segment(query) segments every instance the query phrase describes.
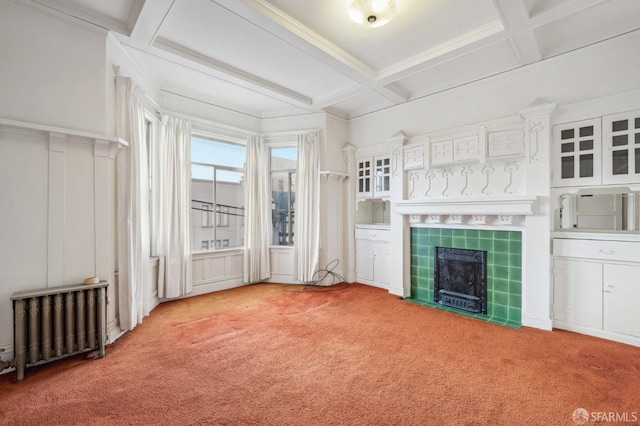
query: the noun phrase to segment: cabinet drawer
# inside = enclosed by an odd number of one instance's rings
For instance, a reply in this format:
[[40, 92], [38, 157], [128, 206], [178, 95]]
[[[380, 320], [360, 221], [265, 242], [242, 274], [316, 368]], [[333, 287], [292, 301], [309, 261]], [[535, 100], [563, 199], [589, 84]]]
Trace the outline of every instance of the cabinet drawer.
[[364, 240], [387, 241], [391, 241], [390, 230], [382, 229], [364, 229], [360, 228], [356, 230], [355, 238], [358, 239]]
[[553, 240], [553, 254], [556, 256], [599, 259], [618, 261], [640, 262], [640, 243], [636, 242], [620, 241], [605, 241], [591, 240], [569, 239], [559, 239], [557, 238]]

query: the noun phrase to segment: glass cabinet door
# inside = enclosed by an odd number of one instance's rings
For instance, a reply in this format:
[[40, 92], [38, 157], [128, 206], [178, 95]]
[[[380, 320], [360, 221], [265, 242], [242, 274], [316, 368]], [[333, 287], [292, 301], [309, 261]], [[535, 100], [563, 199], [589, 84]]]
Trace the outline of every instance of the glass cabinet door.
[[375, 178], [376, 184], [375, 189], [376, 195], [382, 195], [390, 191], [390, 157], [375, 157]]
[[358, 175], [357, 184], [358, 185], [357, 190], [358, 195], [364, 195], [371, 196], [373, 191], [372, 184], [372, 160], [368, 159], [366, 160], [358, 161], [357, 164], [358, 166], [357, 171]]
[[620, 183], [635, 183], [640, 182], [640, 111], [613, 115], [603, 117], [604, 134], [603, 141], [604, 150], [603, 167], [603, 184]]
[[601, 168], [601, 137], [600, 120], [595, 119], [560, 125], [554, 127], [553, 184], [556, 187], [600, 184]]

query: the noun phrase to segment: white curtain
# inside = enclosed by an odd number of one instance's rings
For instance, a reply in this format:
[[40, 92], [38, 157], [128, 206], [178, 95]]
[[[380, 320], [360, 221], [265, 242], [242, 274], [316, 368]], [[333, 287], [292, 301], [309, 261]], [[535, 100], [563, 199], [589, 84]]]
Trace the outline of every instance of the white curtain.
[[160, 127], [160, 134], [154, 161], [159, 166], [154, 176], [153, 192], [154, 196], [154, 212], [154, 244], [158, 254], [164, 255], [165, 259], [164, 282], [160, 282], [158, 290], [158, 298], [177, 298], [192, 292], [190, 221], [191, 195], [191, 125], [189, 121], [167, 115], [163, 115]]
[[249, 136], [247, 143], [247, 154], [245, 168], [245, 233], [244, 256], [244, 283], [250, 283], [259, 282], [270, 277], [270, 266], [269, 249], [272, 225], [269, 162], [269, 153], [261, 137]]
[[318, 132], [298, 135], [298, 150], [296, 180], [296, 187], [294, 245], [294, 279], [304, 282], [309, 282], [313, 280], [313, 276], [318, 267], [320, 246], [320, 184], [319, 161], [319, 140]]
[[118, 298], [120, 329], [131, 330], [149, 313], [145, 302], [145, 289], [149, 288], [148, 264], [150, 252], [149, 237], [149, 193], [147, 148], [145, 138], [144, 93], [130, 78], [116, 77], [116, 135], [129, 143], [129, 148], [120, 152], [117, 158], [117, 196]]

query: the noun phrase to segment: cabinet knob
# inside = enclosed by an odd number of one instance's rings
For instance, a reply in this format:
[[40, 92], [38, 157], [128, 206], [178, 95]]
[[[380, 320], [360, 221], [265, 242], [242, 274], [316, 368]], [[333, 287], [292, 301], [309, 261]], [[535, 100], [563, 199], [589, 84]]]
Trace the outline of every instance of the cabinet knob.
[[615, 254], [615, 250], [605, 250], [601, 249], [597, 251], [602, 254], [609, 255]]
[[370, 237], [375, 238], [376, 236], [376, 234], [374, 233], [370, 233]]

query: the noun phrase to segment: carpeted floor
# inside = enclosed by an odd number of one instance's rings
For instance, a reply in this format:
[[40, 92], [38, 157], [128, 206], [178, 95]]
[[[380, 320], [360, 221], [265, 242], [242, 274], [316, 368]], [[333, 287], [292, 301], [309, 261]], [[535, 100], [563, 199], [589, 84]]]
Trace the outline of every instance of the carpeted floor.
[[516, 330], [401, 301], [383, 290], [356, 284], [343, 291], [316, 293], [283, 292], [283, 285], [262, 284], [161, 304], [142, 324], [107, 348], [107, 358], [94, 360], [77, 357], [29, 370], [23, 383], [13, 383], [15, 372], [0, 376], [0, 425], [102, 424], [107, 425], [442, 425], [575, 425], [572, 415], [577, 408], [585, 408], [591, 422], [598, 416], [604, 424], [621, 424], [623, 420], [640, 419], [640, 348], [561, 331], [547, 332], [526, 327]]

